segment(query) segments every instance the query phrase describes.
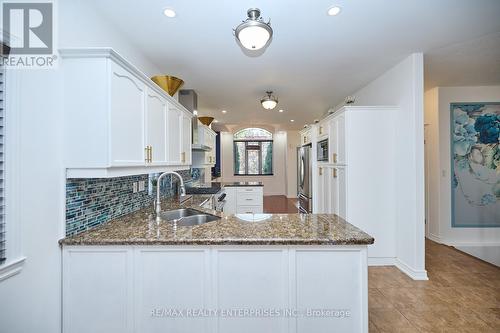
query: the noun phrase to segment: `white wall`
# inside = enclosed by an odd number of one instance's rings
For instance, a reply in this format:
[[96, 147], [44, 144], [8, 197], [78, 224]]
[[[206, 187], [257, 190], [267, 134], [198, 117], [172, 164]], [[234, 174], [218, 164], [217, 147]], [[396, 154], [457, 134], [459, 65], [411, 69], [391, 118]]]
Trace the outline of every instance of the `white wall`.
[[450, 103], [457, 102], [500, 102], [500, 86], [475, 86], [473, 87], [439, 87], [426, 91], [425, 96], [426, 101], [425, 120], [430, 135], [427, 143], [430, 154], [431, 171], [429, 175], [429, 192], [431, 207], [429, 214], [429, 238], [442, 243], [453, 246], [489, 261], [496, 257], [498, 265], [500, 258], [500, 228], [451, 228], [451, 198], [450, 133]]
[[[287, 133], [283, 131], [274, 132], [271, 128], [265, 128], [273, 132], [273, 176], [234, 176], [234, 162], [233, 139], [233, 132], [221, 132], [221, 162], [222, 166], [221, 171], [221, 177], [223, 182], [242, 181], [261, 181], [264, 185], [264, 195], [286, 195], [287, 191], [286, 180], [287, 182], [287, 175], [285, 170], [286, 167]], [[241, 125], [236, 131], [246, 126]], [[247, 126], [249, 127], [256, 127], [254, 126]]]
[[356, 105], [396, 105], [400, 107], [396, 122], [397, 126], [396, 133], [397, 140], [396, 147], [397, 160], [394, 161], [396, 168], [396, 185], [397, 201], [395, 205], [397, 226], [396, 233], [396, 264], [414, 278], [426, 279], [425, 262], [425, 242], [424, 233], [425, 229], [424, 220], [425, 211], [424, 200], [424, 150], [423, 143], [424, 139], [423, 92], [423, 55], [419, 53], [414, 53], [386, 72], [363, 88], [352, 94], [356, 97]]
[[[59, 79], [59, 71], [35, 70], [21, 70], [19, 74], [19, 96], [11, 103], [16, 105], [19, 118], [18, 136], [20, 139], [14, 146], [19, 156], [19, 165], [10, 172], [9, 177], [18, 177], [19, 181], [16, 187], [10, 189], [9, 195], [18, 195], [17, 210], [7, 217], [9, 222], [20, 225], [22, 254], [27, 258], [20, 273], [0, 282], [0, 331], [12, 333], [38, 332], [43, 333], [55, 333], [61, 331], [61, 256], [58, 240], [64, 237], [65, 211], [65, 181], [63, 161], [62, 136], [62, 120], [65, 114], [60, 106], [62, 90]], [[156, 67], [150, 63], [113, 27], [109, 25], [82, 1], [58, 1], [59, 8], [58, 17], [59, 47], [74, 47], [105, 46], [114, 48], [148, 75], [157, 72]], [[8, 85], [6, 90], [8, 100], [12, 96], [13, 86]]]

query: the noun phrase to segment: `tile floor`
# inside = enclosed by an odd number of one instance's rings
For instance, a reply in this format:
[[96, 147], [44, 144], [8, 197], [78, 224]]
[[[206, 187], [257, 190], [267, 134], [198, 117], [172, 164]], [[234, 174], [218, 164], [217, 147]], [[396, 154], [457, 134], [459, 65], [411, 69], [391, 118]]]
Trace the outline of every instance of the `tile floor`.
[[476, 333], [489, 332], [500, 333], [500, 268], [496, 267], [449, 247], [426, 240], [426, 267], [430, 281], [414, 281], [394, 267], [369, 267], [369, 332], [472, 332]]

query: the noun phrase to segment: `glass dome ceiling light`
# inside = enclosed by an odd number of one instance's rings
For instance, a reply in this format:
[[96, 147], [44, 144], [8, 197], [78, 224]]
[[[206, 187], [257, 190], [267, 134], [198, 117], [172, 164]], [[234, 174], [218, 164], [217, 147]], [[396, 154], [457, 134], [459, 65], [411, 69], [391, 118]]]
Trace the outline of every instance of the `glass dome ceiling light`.
[[270, 21], [266, 24], [260, 16], [260, 9], [256, 8], [250, 8], [247, 12], [248, 18], [240, 24], [234, 29], [234, 33], [237, 39], [241, 45], [245, 48], [249, 50], [258, 50], [268, 45], [271, 38], [273, 34], [273, 31], [270, 25]]
[[267, 91], [266, 94], [260, 101], [264, 109], [268, 110], [272, 110], [273, 109], [277, 106], [278, 102], [278, 99], [274, 96], [272, 91]]

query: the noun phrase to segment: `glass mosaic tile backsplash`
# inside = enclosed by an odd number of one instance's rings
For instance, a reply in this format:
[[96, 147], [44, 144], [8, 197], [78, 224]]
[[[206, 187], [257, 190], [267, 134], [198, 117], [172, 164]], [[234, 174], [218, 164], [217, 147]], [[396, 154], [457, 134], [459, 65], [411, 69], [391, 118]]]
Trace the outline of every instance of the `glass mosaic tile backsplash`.
[[[100, 179], [67, 179], [66, 188], [66, 236], [74, 235], [91, 228], [107, 222], [113, 219], [130, 213], [152, 204], [155, 198], [156, 188], [153, 181], [158, 175], [151, 175], [145, 174], [141, 175], [123, 177]], [[174, 176], [174, 184], [172, 184], [172, 178], [168, 176], [163, 180], [162, 189], [162, 196], [170, 196], [174, 195], [177, 188]], [[178, 171], [186, 182], [196, 181], [199, 177], [203, 175], [203, 170], [197, 169]], [[133, 194], [133, 182], [145, 181], [145, 190]]]

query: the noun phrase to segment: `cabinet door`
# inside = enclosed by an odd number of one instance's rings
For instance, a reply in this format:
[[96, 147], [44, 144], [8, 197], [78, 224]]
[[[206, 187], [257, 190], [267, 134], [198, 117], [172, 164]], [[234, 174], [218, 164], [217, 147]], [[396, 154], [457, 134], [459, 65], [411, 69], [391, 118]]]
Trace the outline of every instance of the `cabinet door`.
[[331, 213], [335, 214], [345, 219], [346, 217], [346, 207], [347, 209], [346, 201], [347, 197], [346, 178], [346, 167], [333, 167], [332, 170], [332, 177], [330, 182], [331, 194], [330, 201], [331, 209]]
[[319, 214], [324, 212], [325, 204], [324, 206], [325, 188], [326, 190], [325, 181], [325, 175], [326, 169], [323, 167], [318, 167], [316, 172], [318, 173], [318, 185], [316, 204], [317, 207], [313, 207], [314, 213], [315, 213]]
[[338, 188], [338, 215], [346, 220], [347, 216], [347, 185], [346, 183], [347, 179], [346, 175], [347, 171], [347, 167], [339, 167], [337, 172]]
[[345, 136], [345, 115], [341, 114], [331, 120], [329, 129], [330, 137], [329, 147], [330, 153], [331, 162], [334, 164], [344, 165], [346, 162]]
[[191, 152], [192, 140], [192, 132], [191, 128], [192, 128], [191, 118], [182, 111], [181, 120], [182, 127], [181, 130], [181, 163], [185, 165], [190, 165], [192, 162]]
[[137, 79], [128, 71], [112, 62], [111, 71], [110, 112], [110, 158], [111, 166], [132, 166], [145, 164], [144, 120], [145, 114], [145, 92], [146, 88], [144, 83]]
[[169, 104], [167, 114], [167, 132], [168, 140], [167, 144], [168, 160], [169, 164], [180, 165], [181, 163], [181, 111]]
[[155, 165], [163, 165], [167, 163], [167, 151], [166, 147], [167, 137], [167, 102], [155, 92], [149, 89], [146, 96], [146, 146], [150, 146], [151, 161], [148, 163]]
[[223, 210], [224, 214], [236, 214], [237, 206], [237, 192], [235, 187], [226, 187], [225, 190], [226, 195], [225, 200], [225, 204]]

